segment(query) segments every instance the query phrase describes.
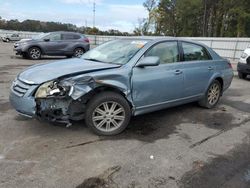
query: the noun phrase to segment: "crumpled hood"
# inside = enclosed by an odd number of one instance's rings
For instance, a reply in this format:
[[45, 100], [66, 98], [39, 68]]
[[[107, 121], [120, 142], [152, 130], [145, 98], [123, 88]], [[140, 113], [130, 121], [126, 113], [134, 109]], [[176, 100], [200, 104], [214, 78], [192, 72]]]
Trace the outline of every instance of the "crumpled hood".
[[82, 59], [78, 58], [74, 58], [72, 59], [68, 59], [54, 62], [35, 65], [28, 68], [19, 74], [18, 78], [23, 81], [27, 83], [34, 84], [41, 84], [41, 83], [55, 79], [59, 77], [66, 76], [81, 74], [97, 71], [102, 70], [113, 68], [120, 67], [120, 65], [97, 62], [89, 61]]

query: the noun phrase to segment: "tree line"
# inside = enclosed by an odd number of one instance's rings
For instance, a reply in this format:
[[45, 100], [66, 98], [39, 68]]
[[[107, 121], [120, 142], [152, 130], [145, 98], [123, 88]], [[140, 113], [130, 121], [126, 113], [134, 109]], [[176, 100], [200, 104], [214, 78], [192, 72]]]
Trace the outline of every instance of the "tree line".
[[52, 22], [45, 22], [36, 20], [32, 20], [28, 19], [23, 21], [22, 22], [16, 19], [8, 20], [2, 19], [0, 16], [0, 29], [12, 30], [21, 31], [42, 32], [63, 31], [70, 31], [93, 35], [113, 35], [126, 36], [131, 35], [127, 32], [121, 32], [118, 30], [111, 29], [106, 31], [103, 31], [95, 27], [94, 28], [90, 27], [77, 27], [76, 25], [68, 23]]
[[154, 35], [177, 36], [202, 37], [250, 37], [250, 0], [179, 0], [147, 0], [142, 4], [148, 12], [148, 18], [140, 19], [137, 27], [134, 32], [137, 35]]

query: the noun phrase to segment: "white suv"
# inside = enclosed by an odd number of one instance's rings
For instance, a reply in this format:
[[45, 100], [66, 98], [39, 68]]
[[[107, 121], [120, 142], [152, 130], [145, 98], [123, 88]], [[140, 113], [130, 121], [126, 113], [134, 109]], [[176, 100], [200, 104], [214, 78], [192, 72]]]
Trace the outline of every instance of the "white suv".
[[246, 75], [250, 75], [250, 47], [248, 47], [242, 54], [238, 63], [237, 68], [239, 78], [244, 79], [248, 76]]

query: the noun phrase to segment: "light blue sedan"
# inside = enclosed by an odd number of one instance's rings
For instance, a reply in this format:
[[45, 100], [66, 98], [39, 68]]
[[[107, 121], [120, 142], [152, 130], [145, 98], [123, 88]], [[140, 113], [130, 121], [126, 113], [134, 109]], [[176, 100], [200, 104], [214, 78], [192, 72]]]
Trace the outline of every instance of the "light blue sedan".
[[10, 99], [12, 106], [21, 114], [30, 117], [34, 117], [39, 119], [65, 123], [69, 126], [72, 120], [78, 120], [85, 119], [86, 124], [96, 133], [100, 135], [114, 135], [122, 132], [128, 125], [131, 117], [182, 104], [198, 101], [201, 106], [208, 108], [214, 107], [218, 102], [223, 93], [230, 85], [233, 78], [233, 72], [232, 67], [229, 61], [222, 58], [211, 49], [204, 45], [196, 42], [183, 40], [176, 38], [168, 38], [152, 40], [139, 38], [140, 39], [131, 38], [111, 41], [101, 45], [91, 50], [79, 58], [63, 60], [46, 64], [39, 64], [28, 68], [19, 74], [11, 86]]

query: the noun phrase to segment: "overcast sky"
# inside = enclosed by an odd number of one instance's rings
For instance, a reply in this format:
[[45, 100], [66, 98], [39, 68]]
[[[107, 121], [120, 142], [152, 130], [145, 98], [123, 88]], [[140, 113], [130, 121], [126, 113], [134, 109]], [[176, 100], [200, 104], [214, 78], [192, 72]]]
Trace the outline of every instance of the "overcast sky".
[[[85, 26], [87, 21], [87, 25], [91, 27], [93, 26], [93, 0], [0, 0], [0, 16], [5, 19], [17, 19], [22, 21], [26, 19], [32, 19], [46, 21], [57, 21], [59, 22], [76, 24], [78, 26]], [[138, 23], [138, 19], [146, 17], [147, 13], [142, 5], [144, 1], [142, 0], [100, 0], [96, 0], [96, 26], [103, 30], [113, 29], [117, 29], [121, 31], [125, 31], [132, 32], [134, 28]]]

